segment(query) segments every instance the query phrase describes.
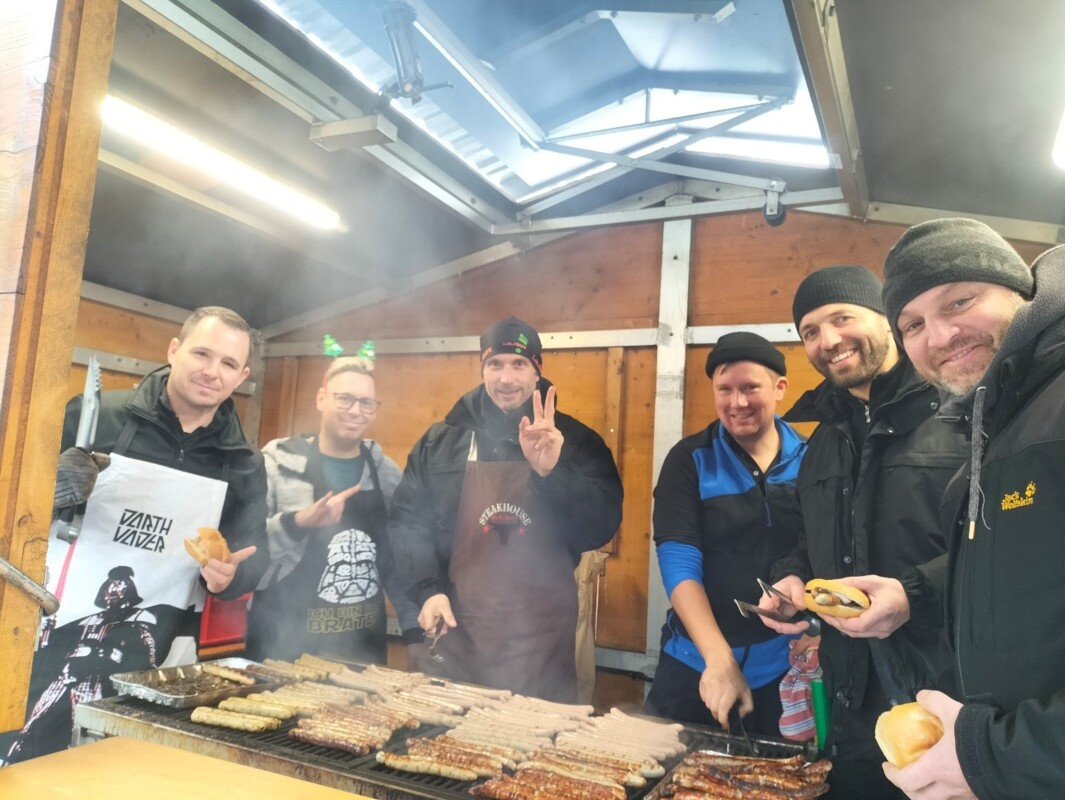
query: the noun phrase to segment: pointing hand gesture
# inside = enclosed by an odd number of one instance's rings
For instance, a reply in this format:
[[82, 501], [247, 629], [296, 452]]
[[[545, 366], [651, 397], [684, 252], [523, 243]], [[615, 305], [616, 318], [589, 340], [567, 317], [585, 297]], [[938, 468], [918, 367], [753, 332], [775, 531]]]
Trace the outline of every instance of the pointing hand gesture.
[[224, 562], [213, 558], [201, 567], [200, 574], [205, 580], [208, 591], [212, 593], [218, 593], [224, 591], [233, 580], [239, 564], [251, 557], [258, 549], [254, 546], [250, 546], [231, 553]]
[[555, 426], [554, 420], [555, 410], [555, 389], [552, 385], [547, 391], [546, 396], [541, 405], [541, 393], [536, 389], [533, 394], [533, 422], [527, 417], [523, 417], [519, 424], [519, 440], [523, 453], [531, 468], [541, 477], [545, 477], [552, 471], [559, 461], [564, 438], [560, 431]]
[[347, 500], [361, 489], [361, 483], [339, 493], [329, 492], [312, 504], [296, 512], [294, 520], [297, 526], [304, 528], [316, 528], [327, 527], [336, 523], [341, 519]]

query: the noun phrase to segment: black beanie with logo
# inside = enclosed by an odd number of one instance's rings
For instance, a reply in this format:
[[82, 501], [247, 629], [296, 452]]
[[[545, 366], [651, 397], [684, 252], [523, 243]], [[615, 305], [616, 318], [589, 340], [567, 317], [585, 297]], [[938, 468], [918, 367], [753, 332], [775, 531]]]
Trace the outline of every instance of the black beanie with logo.
[[532, 362], [538, 374], [542, 374], [542, 345], [538, 333], [527, 323], [516, 317], [512, 316], [495, 324], [483, 333], [480, 338], [481, 362], [493, 355], [512, 354], [523, 356]]

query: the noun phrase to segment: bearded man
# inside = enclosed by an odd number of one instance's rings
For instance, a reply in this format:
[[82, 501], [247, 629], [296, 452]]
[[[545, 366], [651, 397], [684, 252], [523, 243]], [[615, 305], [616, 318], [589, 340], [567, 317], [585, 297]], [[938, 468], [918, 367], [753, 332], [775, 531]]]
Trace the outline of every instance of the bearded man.
[[[925, 585], [916, 567], [944, 555], [947, 546], [937, 523], [942, 491], [966, 455], [968, 446], [962, 431], [935, 420], [939, 396], [899, 351], [882, 305], [880, 280], [863, 266], [828, 266], [805, 277], [793, 300], [793, 318], [810, 362], [826, 380], [803, 396], [785, 416], [786, 422], [818, 422], [798, 474], [798, 494], [803, 516], [803, 534], [795, 551], [776, 564], [770, 579], [801, 608], [805, 581], [814, 578], [841, 578], [868, 591], [875, 605], [878, 595], [857, 576], [890, 576], [913, 588], [911, 603], [931, 602], [918, 589]], [[931, 686], [943, 667], [938, 656], [939, 622], [905, 624], [885, 642], [843, 636], [836, 617], [825, 617], [819, 656], [832, 706], [830, 731], [822, 745], [833, 760], [829, 797], [899, 798], [898, 790], [882, 776], [882, 756], [872, 734], [878, 715], [900, 699], [912, 700], [916, 689]], [[807, 625], [762, 621], [780, 633], [796, 633]], [[774, 608], [778, 603], [765, 596], [759, 604]]]

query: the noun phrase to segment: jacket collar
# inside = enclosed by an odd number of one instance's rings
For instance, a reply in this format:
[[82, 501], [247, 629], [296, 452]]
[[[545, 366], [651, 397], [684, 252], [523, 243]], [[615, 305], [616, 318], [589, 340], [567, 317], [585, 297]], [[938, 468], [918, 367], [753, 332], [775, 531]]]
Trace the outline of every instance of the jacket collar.
[[[790, 410], [782, 418], [789, 423], [804, 423], [808, 422], [831, 423], [846, 419], [848, 414], [847, 407], [851, 401], [846, 390], [836, 388], [826, 378], [816, 387], [804, 393]], [[900, 353], [899, 361], [891, 370], [874, 378], [870, 393], [872, 402], [871, 414], [875, 420], [881, 413], [909, 395], [927, 389], [930, 385], [920, 377], [904, 353]], [[927, 415], [922, 408], [920, 422]]]
[[[170, 365], [164, 365], [145, 376], [136, 388], [126, 406], [134, 413], [149, 420], [163, 423], [180, 431], [181, 426], [171, 406], [166, 393], [166, 386], [171, 370]], [[227, 398], [220, 406], [209, 424], [197, 432], [198, 436], [207, 433], [217, 438], [215, 444], [222, 449], [251, 449], [244, 434], [232, 398]]]
[[[461, 397], [444, 419], [447, 424], [471, 430], [496, 439], [510, 439], [517, 440], [519, 422], [524, 417], [533, 418], [532, 403], [531, 397], [518, 409], [508, 413], [504, 412], [495, 405], [481, 384]], [[541, 376], [537, 385], [542, 398], [552, 383]]]

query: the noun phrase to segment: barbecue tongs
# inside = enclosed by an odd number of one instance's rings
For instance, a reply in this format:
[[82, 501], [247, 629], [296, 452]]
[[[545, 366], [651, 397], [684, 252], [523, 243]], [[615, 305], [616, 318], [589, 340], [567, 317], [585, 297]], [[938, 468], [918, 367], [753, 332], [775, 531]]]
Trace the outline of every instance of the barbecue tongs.
[[818, 636], [821, 631], [821, 619], [814, 614], [808, 611], [797, 608], [788, 596], [776, 589], [765, 581], [759, 578], [757, 582], [764, 593], [774, 596], [781, 600], [784, 605], [780, 611], [770, 611], [738, 599], [734, 601], [741, 615], [748, 619], [752, 613], [780, 622], [790, 623], [809, 622], [809, 627], [804, 633], [809, 636]]
[[[91, 454], [95, 439], [101, 399], [101, 372], [99, 363], [95, 355], [91, 355], [87, 367], [86, 377], [79, 421], [74, 445]], [[80, 533], [80, 520], [76, 520], [76, 509], [72, 506], [61, 511], [55, 524], [56, 535], [61, 540], [72, 543], [76, 541]]]

